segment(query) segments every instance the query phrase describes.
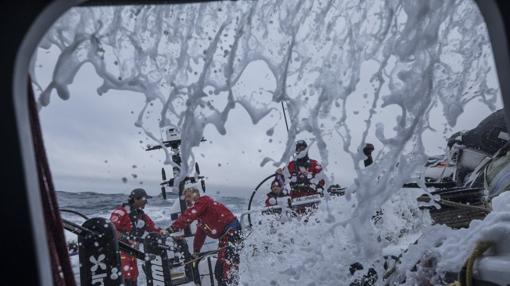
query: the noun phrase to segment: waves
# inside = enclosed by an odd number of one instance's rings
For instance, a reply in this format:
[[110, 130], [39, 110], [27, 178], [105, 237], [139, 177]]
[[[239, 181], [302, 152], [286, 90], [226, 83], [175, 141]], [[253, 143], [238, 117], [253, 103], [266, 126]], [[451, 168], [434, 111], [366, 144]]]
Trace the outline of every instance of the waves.
[[[111, 212], [118, 206], [127, 201], [128, 194], [107, 194], [92, 192], [78, 192], [56, 191], [60, 209], [68, 209], [80, 212], [89, 217], [99, 216], [108, 218]], [[146, 213], [154, 219], [155, 223], [159, 226], [168, 226], [170, 219], [170, 209], [176, 200], [176, 196], [165, 200], [158, 196], [154, 196], [148, 200], [148, 204], [145, 209]], [[215, 199], [223, 203], [236, 214], [246, 210], [247, 206], [247, 199], [236, 197], [223, 196], [216, 194], [207, 194]], [[75, 215], [67, 213], [62, 213], [63, 217], [75, 222], [83, 222], [83, 219]]]

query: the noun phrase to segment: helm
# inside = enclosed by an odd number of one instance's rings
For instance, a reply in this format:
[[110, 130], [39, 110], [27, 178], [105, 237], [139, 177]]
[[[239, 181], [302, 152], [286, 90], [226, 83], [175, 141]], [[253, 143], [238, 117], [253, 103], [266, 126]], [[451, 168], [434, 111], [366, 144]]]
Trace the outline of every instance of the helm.
[[307, 156], [308, 154], [308, 147], [307, 143], [303, 140], [298, 140], [295, 145], [295, 158], [297, 159], [301, 159]]

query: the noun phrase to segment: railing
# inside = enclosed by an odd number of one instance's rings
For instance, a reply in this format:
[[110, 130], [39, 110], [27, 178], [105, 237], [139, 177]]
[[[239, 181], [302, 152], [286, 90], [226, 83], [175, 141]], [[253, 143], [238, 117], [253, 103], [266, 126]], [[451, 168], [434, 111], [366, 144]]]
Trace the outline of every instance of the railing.
[[[201, 285], [201, 277], [208, 275], [212, 285], [214, 285], [214, 275], [211, 265], [210, 255], [215, 255], [217, 251], [204, 252], [195, 257], [190, 254], [186, 240], [168, 236], [164, 237], [158, 234], [149, 234], [143, 239], [144, 251], [141, 251], [118, 239], [115, 229], [107, 219], [101, 218], [90, 218], [72, 210], [61, 210], [64, 212], [73, 213], [87, 220], [81, 225], [63, 219], [63, 227], [78, 236], [80, 271], [80, 284], [84, 286], [93, 285], [120, 286], [124, 283], [121, 272], [120, 251], [143, 261], [144, 265], [143, 269], [147, 280], [145, 285], [175, 286], [193, 282], [197, 285]], [[199, 262], [206, 257], [209, 270], [208, 274], [203, 275], [199, 274]], [[177, 276], [170, 271], [180, 268], [184, 270], [182, 274]], [[173, 238], [173, 246], [162, 244], [168, 238]], [[177, 255], [169, 258], [169, 252]], [[175, 261], [177, 256], [185, 259], [179, 258], [179, 261]]]

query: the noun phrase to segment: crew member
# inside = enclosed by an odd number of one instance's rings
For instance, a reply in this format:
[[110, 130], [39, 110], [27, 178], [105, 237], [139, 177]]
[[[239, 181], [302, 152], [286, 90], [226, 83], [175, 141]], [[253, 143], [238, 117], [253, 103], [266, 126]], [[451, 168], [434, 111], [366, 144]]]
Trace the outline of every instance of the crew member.
[[[276, 179], [272, 182], [271, 186], [271, 190], [266, 196], [265, 206], [268, 207], [276, 205], [281, 205], [283, 201], [287, 201], [286, 200], [282, 198], [287, 196], [286, 195], [283, 191], [283, 185], [282, 181]], [[282, 176], [278, 174], [277, 174], [277, 176]]]
[[[167, 232], [155, 226], [154, 222], [152, 220], [143, 210], [149, 197], [144, 189], [138, 188], [131, 191], [127, 203], [124, 203], [116, 208], [111, 215], [110, 219], [116, 230], [119, 240], [127, 243], [136, 249], [147, 232], [162, 233]], [[137, 286], [138, 270], [136, 257], [128, 255], [128, 254], [122, 251], [120, 253], [122, 273], [125, 286]]]
[[222, 204], [213, 200], [208, 196], [200, 196], [199, 190], [193, 187], [184, 190], [183, 195], [189, 208], [175, 220], [170, 227], [170, 231], [174, 232], [184, 229], [194, 221], [198, 221], [197, 228], [193, 243], [194, 256], [198, 256], [207, 235], [208, 236], [219, 241], [218, 250], [218, 256], [215, 268], [215, 276], [220, 286], [231, 285], [237, 285], [238, 281], [239, 251], [241, 239], [241, 226], [238, 220], [232, 212]]
[[[295, 198], [310, 195], [310, 187], [314, 186], [314, 193], [317, 188], [323, 189], [325, 184], [322, 171], [322, 166], [315, 160], [308, 157], [308, 144], [303, 140], [297, 140], [295, 147], [295, 159], [288, 164], [286, 168], [277, 170], [277, 174], [283, 174], [286, 180], [290, 178], [290, 184], [291, 190], [289, 194], [291, 198]], [[300, 187], [305, 186], [305, 189]]]

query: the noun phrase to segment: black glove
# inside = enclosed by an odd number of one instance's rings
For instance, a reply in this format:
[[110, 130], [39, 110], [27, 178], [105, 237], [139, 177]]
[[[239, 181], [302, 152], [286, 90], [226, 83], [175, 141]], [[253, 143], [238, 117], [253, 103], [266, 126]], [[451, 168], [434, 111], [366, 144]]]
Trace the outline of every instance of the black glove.
[[370, 143], [367, 143], [363, 149], [363, 153], [368, 157], [370, 157], [372, 152], [374, 151], [374, 145]]

